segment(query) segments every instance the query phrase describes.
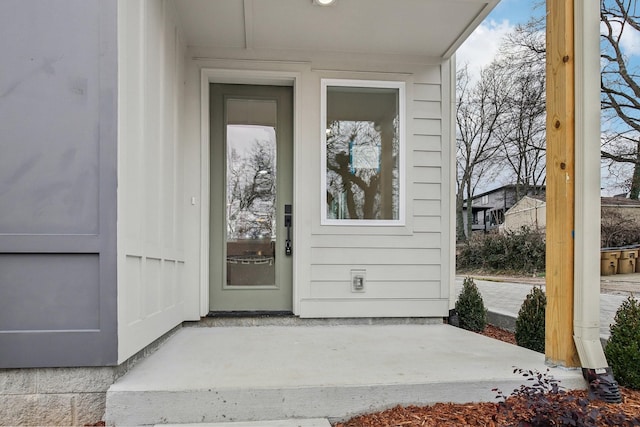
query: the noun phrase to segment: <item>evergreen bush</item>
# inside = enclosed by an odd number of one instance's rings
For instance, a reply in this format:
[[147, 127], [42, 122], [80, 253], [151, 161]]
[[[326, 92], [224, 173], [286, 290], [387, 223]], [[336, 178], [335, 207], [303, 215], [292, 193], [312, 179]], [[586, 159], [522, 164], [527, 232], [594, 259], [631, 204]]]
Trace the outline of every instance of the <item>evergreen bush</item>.
[[460, 328], [478, 332], [484, 330], [487, 322], [486, 311], [481, 294], [472, 278], [466, 277], [463, 283], [463, 288], [456, 302], [455, 307], [459, 317]]
[[615, 378], [619, 384], [625, 386], [635, 389], [640, 389], [640, 303], [630, 295], [622, 304], [616, 313], [614, 324], [610, 326], [610, 337], [608, 343], [605, 348], [605, 353], [607, 360], [611, 367]]
[[546, 296], [540, 287], [534, 287], [528, 295], [520, 308], [516, 322], [515, 338], [518, 345], [538, 352], [544, 353], [545, 349], [545, 323], [546, 301]]

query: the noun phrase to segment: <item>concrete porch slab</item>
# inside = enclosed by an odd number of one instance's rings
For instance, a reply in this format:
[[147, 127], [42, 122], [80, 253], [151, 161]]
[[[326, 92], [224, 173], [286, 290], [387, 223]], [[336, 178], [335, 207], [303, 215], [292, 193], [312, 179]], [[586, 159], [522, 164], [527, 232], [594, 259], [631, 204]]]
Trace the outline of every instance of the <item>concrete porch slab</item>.
[[[446, 325], [361, 325], [357, 326], [287, 326], [183, 328], [154, 353], [111, 386], [107, 393], [106, 425], [151, 425], [155, 424], [282, 420], [300, 418], [344, 419], [359, 413], [391, 407], [398, 404], [428, 404], [440, 402], [494, 401], [496, 386], [507, 393], [524, 382], [523, 378], [513, 373], [513, 367], [545, 371], [544, 355]], [[551, 368], [550, 372], [566, 388], [582, 388], [586, 386], [579, 370]]]

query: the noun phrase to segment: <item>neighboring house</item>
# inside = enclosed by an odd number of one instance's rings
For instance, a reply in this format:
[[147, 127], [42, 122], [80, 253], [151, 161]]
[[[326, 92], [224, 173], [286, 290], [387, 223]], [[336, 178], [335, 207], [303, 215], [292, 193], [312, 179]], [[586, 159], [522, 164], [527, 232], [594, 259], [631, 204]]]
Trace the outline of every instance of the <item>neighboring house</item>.
[[455, 76], [454, 51], [500, 0], [345, 1], [323, 8], [311, 0], [62, 0], [58, 1], [6, 0], [0, 2], [2, 69], [0, 81], [0, 368], [39, 368], [35, 370], [0, 370], [0, 384], [13, 383], [12, 398], [40, 393], [42, 378], [59, 393], [54, 408], [66, 409], [78, 389], [69, 379], [80, 374], [98, 409], [105, 389], [129, 361], [174, 327], [218, 311], [285, 311], [304, 318], [345, 317], [427, 317], [443, 319], [452, 305], [454, 224], [453, 217], [455, 136], [453, 114]]
[[[504, 224], [501, 228], [502, 231], [516, 231], [524, 227], [544, 230], [546, 227], [546, 204], [544, 196], [525, 196], [506, 212]], [[612, 213], [630, 221], [633, 221], [640, 224], [640, 201], [621, 197], [601, 197], [601, 214], [603, 218], [608, 213]]]
[[[505, 220], [505, 212], [515, 205], [521, 196], [522, 188], [514, 184], [509, 184], [480, 194], [473, 197], [471, 205], [472, 209], [472, 231], [488, 231], [498, 228]], [[527, 190], [527, 195], [545, 194], [545, 186], [538, 186]], [[463, 208], [463, 215], [466, 231], [468, 202], [465, 200]]]
[[517, 231], [525, 227], [535, 230], [546, 229], [546, 204], [544, 196], [524, 196], [506, 212], [504, 222], [500, 228], [501, 232], [512, 231]]

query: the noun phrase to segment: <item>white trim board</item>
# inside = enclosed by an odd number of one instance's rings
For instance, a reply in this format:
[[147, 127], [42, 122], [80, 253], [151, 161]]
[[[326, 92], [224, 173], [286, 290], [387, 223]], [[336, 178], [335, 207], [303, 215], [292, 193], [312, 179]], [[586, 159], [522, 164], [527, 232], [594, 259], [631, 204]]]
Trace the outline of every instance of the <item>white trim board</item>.
[[[320, 82], [320, 127], [321, 153], [320, 180], [321, 210], [320, 214], [321, 226], [350, 226], [355, 227], [370, 226], [379, 227], [383, 226], [404, 227], [406, 223], [406, 158], [405, 154], [406, 146], [406, 128], [407, 124], [406, 113], [406, 85], [404, 81], [369, 80], [365, 79], [336, 79], [322, 78]], [[399, 185], [398, 220], [335, 219], [327, 218], [326, 206], [327, 202], [326, 191], [327, 180], [326, 171], [326, 148], [327, 140], [326, 136], [327, 108], [327, 90], [329, 86], [368, 88], [383, 88], [398, 89], [398, 115], [399, 119], [398, 130], [399, 146], [398, 161], [399, 165], [398, 178]]]

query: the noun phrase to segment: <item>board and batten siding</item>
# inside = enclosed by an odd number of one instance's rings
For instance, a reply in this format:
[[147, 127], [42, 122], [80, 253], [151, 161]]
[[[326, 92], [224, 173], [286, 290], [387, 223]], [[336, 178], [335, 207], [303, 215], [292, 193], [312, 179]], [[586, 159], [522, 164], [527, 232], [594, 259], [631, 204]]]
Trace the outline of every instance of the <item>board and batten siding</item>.
[[119, 0], [119, 100], [118, 189], [118, 361], [122, 362], [184, 320], [183, 308], [185, 295], [183, 290], [185, 263], [184, 257], [183, 220], [184, 199], [183, 182], [184, 170], [182, 149], [179, 144], [183, 109], [184, 50], [177, 24], [173, 4], [167, 0], [149, 0], [139, 1]]
[[61, 0], [54, 3], [30, 0], [2, 0], [0, 4], [0, 51], [2, 55], [0, 80], [0, 368], [61, 367], [114, 365], [117, 361], [116, 264], [117, 33], [116, 35], [116, 1], [90, 0]]
[[[300, 302], [300, 317], [443, 317], [449, 313], [449, 258], [442, 256], [450, 250], [449, 221], [446, 215], [450, 198], [448, 193], [449, 149], [443, 146], [449, 135], [443, 128], [448, 122], [448, 112], [443, 110], [443, 105], [449, 105], [449, 92], [442, 89], [449, 79], [441, 73], [448, 72], [449, 62], [426, 67], [407, 81], [406, 102], [407, 126], [405, 151], [406, 177], [406, 220], [404, 226], [359, 227], [343, 226], [318, 226], [310, 237], [310, 289]], [[351, 292], [351, 270], [364, 270], [366, 275], [365, 292]]]

